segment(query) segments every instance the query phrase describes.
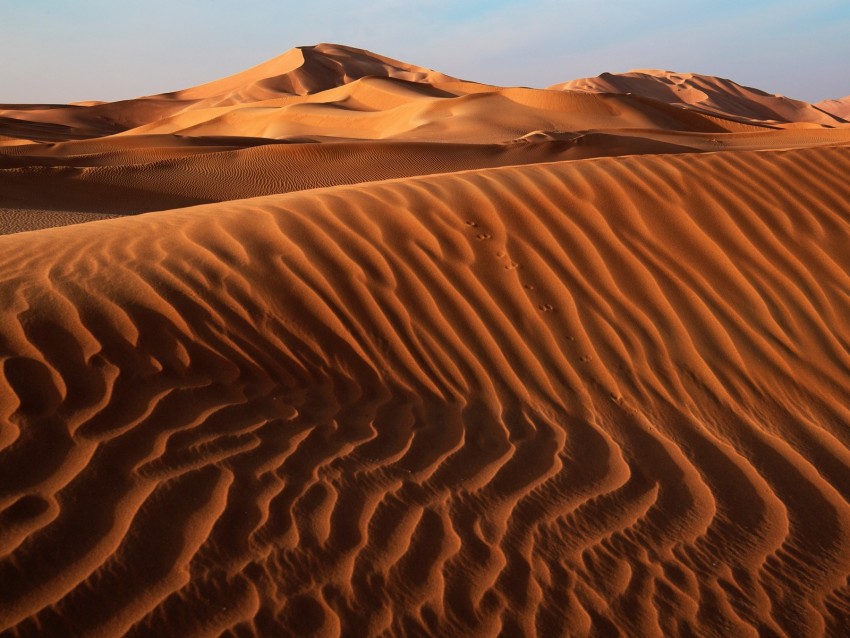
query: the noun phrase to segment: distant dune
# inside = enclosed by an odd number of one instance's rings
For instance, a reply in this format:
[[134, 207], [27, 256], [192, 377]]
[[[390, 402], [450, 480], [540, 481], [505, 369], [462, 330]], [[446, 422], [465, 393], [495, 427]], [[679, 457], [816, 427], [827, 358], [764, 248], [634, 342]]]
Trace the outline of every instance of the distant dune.
[[845, 119], [845, 120], [850, 119], [850, 96], [849, 96], [835, 100], [825, 100], [817, 103], [815, 106], [835, 116]]
[[123, 102], [0, 106], [0, 226], [8, 235], [0, 237], [0, 633], [5, 636], [850, 636], [850, 143], [850, 128], [840, 110], [794, 101], [707, 76], [642, 71], [575, 81], [546, 90], [478, 85], [340, 44], [298, 48], [238, 75], [190, 89]]
[[807, 103], [740, 85], [730, 80], [691, 73], [678, 73], [660, 70], [637, 70], [622, 74], [605, 73], [597, 77], [575, 80], [550, 87], [558, 90], [616, 94], [632, 94], [695, 110], [754, 123], [801, 124], [813, 124], [823, 126], [835, 126], [843, 122], [840, 115]]

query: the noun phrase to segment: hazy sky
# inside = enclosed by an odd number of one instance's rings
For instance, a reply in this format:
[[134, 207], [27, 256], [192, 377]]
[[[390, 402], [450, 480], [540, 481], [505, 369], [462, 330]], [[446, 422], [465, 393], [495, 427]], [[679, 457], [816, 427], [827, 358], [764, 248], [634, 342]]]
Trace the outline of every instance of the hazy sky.
[[243, 70], [298, 45], [333, 42], [360, 47], [463, 78], [495, 84], [541, 87], [576, 78], [640, 68], [657, 68], [717, 75], [772, 92], [810, 101], [850, 95], [850, 0], [362, 0], [303, 0], [296, 2], [263, 0], [0, 0], [0, 102], [67, 102], [91, 99], [112, 100], [185, 88]]

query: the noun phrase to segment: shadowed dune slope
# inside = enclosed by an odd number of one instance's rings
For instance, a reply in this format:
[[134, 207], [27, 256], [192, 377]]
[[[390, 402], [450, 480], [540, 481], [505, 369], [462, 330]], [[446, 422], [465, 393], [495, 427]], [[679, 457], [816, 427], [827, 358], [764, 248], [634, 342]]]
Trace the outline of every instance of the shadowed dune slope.
[[597, 129], [644, 129], [718, 133], [760, 130], [779, 124], [748, 120], [715, 112], [701, 112], [679, 108], [661, 101], [640, 96], [569, 91], [493, 87], [463, 83], [447, 88], [438, 88], [430, 84], [409, 82], [394, 78], [366, 77], [320, 93], [273, 99], [253, 103], [211, 107], [200, 106], [182, 111], [128, 131], [121, 135], [158, 134], [176, 134], [194, 136], [220, 136], [238, 130], [242, 135], [278, 139], [320, 138], [395, 139], [491, 143], [507, 141], [537, 130], [582, 131]]
[[679, 153], [850, 144], [850, 128], [832, 130], [757, 131], [750, 133], [688, 133], [646, 130], [576, 133], [537, 131], [507, 144], [471, 144], [404, 142], [344, 142], [313, 144], [275, 144], [261, 138], [180, 138], [169, 135], [107, 138], [49, 145], [33, 144], [0, 151], [0, 233], [18, 232], [57, 225], [83, 222], [112, 215], [123, 215], [316, 188], [428, 174], [606, 156]]
[[192, 88], [112, 103], [87, 102], [68, 105], [0, 105], [0, 149], [23, 143], [63, 143], [115, 135], [129, 136], [174, 135], [193, 137], [239, 137], [289, 141], [398, 140], [468, 143], [502, 143], [539, 131], [580, 133], [592, 130], [644, 129], [702, 133], [747, 132], [780, 128], [832, 128], [848, 125], [843, 119], [811, 104], [773, 95], [720, 78], [663, 71], [635, 71], [621, 75], [607, 74], [557, 85], [550, 90], [497, 87], [463, 80], [356, 48], [331, 43], [296, 48], [245, 71]]
[[395, 60], [357, 48], [333, 44], [320, 44], [292, 49], [283, 54], [240, 73], [192, 88], [174, 92], [108, 103], [96, 102], [67, 105], [0, 105], [0, 134], [21, 137], [33, 140], [58, 142], [100, 136], [138, 127], [183, 111], [218, 106], [232, 106], [283, 97], [313, 94], [343, 85], [368, 76], [399, 79], [417, 83], [472, 85], [443, 74]]
[[239, 136], [293, 141], [354, 139], [492, 143], [505, 142], [537, 131], [582, 132], [590, 130], [652, 129], [656, 130], [725, 133], [789, 127], [834, 127], [846, 123], [814, 106], [747, 88], [719, 78], [663, 72], [638, 72], [570, 82], [554, 87], [561, 90], [497, 87], [465, 81], [359, 49], [325, 43], [311, 47], [299, 47], [241, 73], [189, 89], [110, 103], [79, 103], [71, 105], [0, 105], [0, 145], [5, 147], [19, 142], [58, 143], [117, 135]]
[[[46, 211], [65, 211], [78, 221], [85, 221], [90, 214], [128, 214], [323, 187], [411, 176], [626, 153], [687, 152], [701, 150], [684, 139], [656, 140], [608, 135], [570, 136], [565, 139], [520, 140], [509, 145], [477, 145], [442, 143], [376, 142], [308, 144], [275, 144], [230, 151], [202, 152], [198, 146], [189, 146], [181, 158], [179, 146], [153, 154], [174, 157], [157, 161], [123, 163], [135, 152], [140, 160], [146, 157], [147, 144], [134, 151], [119, 151], [67, 156], [53, 154], [19, 155], [0, 155], [0, 165], [11, 165], [0, 173], [0, 207], [19, 212], [7, 220], [0, 214], [0, 232], [9, 233], [40, 227]], [[48, 218], [60, 223], [67, 218]]]
[[850, 96], [838, 99], [826, 100], [817, 103], [815, 106], [838, 117], [842, 118], [846, 120], [850, 119]]
[[562, 635], [839, 636], [850, 632], [850, 411], [850, 213], [850, 148], [629, 157], [503, 168], [334, 188], [197, 207], [0, 238], [2, 373], [0, 377], [0, 628], [12, 636], [71, 635]]
[[318, 45], [297, 47], [261, 64], [231, 76], [202, 85], [170, 94], [177, 99], [202, 100], [208, 105], [218, 104], [252, 102], [278, 97], [282, 94], [301, 95], [313, 94], [344, 85], [365, 77], [383, 77], [430, 84], [453, 83], [461, 81], [444, 74], [379, 55], [365, 50], [338, 44], [323, 43]]
[[550, 87], [558, 90], [581, 91], [594, 93], [633, 94], [670, 104], [675, 104], [727, 117], [735, 117], [754, 122], [803, 123], [825, 126], [834, 126], [844, 122], [840, 113], [801, 101], [743, 86], [727, 79], [691, 73], [678, 73], [661, 70], [636, 70], [620, 74], [604, 73], [597, 77], [574, 80]]

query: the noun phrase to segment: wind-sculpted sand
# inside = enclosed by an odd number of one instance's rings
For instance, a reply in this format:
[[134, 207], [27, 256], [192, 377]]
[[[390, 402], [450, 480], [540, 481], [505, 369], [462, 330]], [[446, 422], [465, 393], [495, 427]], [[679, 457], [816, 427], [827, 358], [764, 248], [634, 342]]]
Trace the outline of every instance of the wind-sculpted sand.
[[14, 635], [133, 635], [310, 632], [474, 634], [779, 635], [839, 635], [847, 629], [850, 564], [848, 445], [850, 263], [849, 185], [835, 175], [850, 170], [850, 149], [609, 159], [479, 171], [262, 198], [6, 237], [2, 241], [4, 367], [2, 620]]
[[725, 118], [756, 124], [766, 124], [808, 126], [834, 126], [842, 121], [845, 113], [827, 106], [835, 101], [825, 101], [815, 105], [740, 85], [730, 80], [692, 73], [678, 73], [661, 70], [636, 70], [621, 74], [605, 73], [597, 77], [569, 81], [549, 88], [567, 91], [577, 91], [598, 94], [633, 94], [672, 105], [683, 106], [700, 113], [710, 113]]
[[[633, 153], [695, 152], [702, 149], [688, 139], [654, 140], [630, 136], [571, 136], [561, 141], [542, 135], [540, 140], [520, 140], [510, 145], [394, 142], [281, 144], [268, 142], [261, 146], [201, 152], [199, 146], [190, 146], [186, 155], [148, 161], [126, 162], [129, 151], [65, 155], [40, 155], [38, 146], [27, 154], [0, 156], [0, 162], [10, 167], [0, 171], [0, 206], [23, 209], [22, 223], [14, 227], [0, 225], [1, 231], [27, 230], [28, 219], [41, 219], [39, 210], [65, 210], [82, 218], [95, 212], [121, 215], [337, 185], [489, 167], [547, 162], [562, 159]], [[151, 138], [145, 136], [139, 142], [151, 144]], [[843, 137], [850, 143], [850, 128]]]
[[845, 97], [840, 99], [824, 100], [815, 105], [827, 112], [839, 117], [846, 119], [850, 118], [850, 96]]
[[[845, 124], [753, 125], [668, 105], [699, 126], [596, 129], [522, 128], [509, 141], [301, 140], [256, 137], [238, 128], [219, 137], [147, 132], [6, 144], [0, 154], [0, 221], [11, 234], [0, 239], [0, 634], [11, 636], [841, 636], [850, 634], [850, 186], [850, 141]], [[455, 86], [458, 80], [376, 56], [339, 67], [345, 48], [324, 46], [332, 74], [315, 79], [308, 53], [277, 59], [278, 81], [262, 82], [269, 67], [155, 100], [238, 101], [288, 90], [294, 100], [350, 86], [378, 67], [424, 87]], [[117, 218], [55, 228], [38, 227], [112, 215]], [[727, 130], [701, 130], [711, 121], [733, 122]], [[133, 118], [152, 115], [134, 102]]]

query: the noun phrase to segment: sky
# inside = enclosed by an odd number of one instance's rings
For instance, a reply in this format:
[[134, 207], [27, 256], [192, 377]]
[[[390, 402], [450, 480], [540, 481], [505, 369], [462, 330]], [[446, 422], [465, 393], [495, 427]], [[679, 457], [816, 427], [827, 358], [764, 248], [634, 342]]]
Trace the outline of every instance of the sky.
[[466, 79], [500, 85], [543, 87], [578, 78], [642, 68], [655, 68], [720, 76], [763, 90], [813, 102], [850, 94], [850, 0], [467, 0], [304, 0], [300, 2], [259, 0], [0, 0], [0, 103], [62, 103], [87, 100], [113, 100], [183, 89], [244, 70], [296, 46], [330, 42], [354, 46]]

